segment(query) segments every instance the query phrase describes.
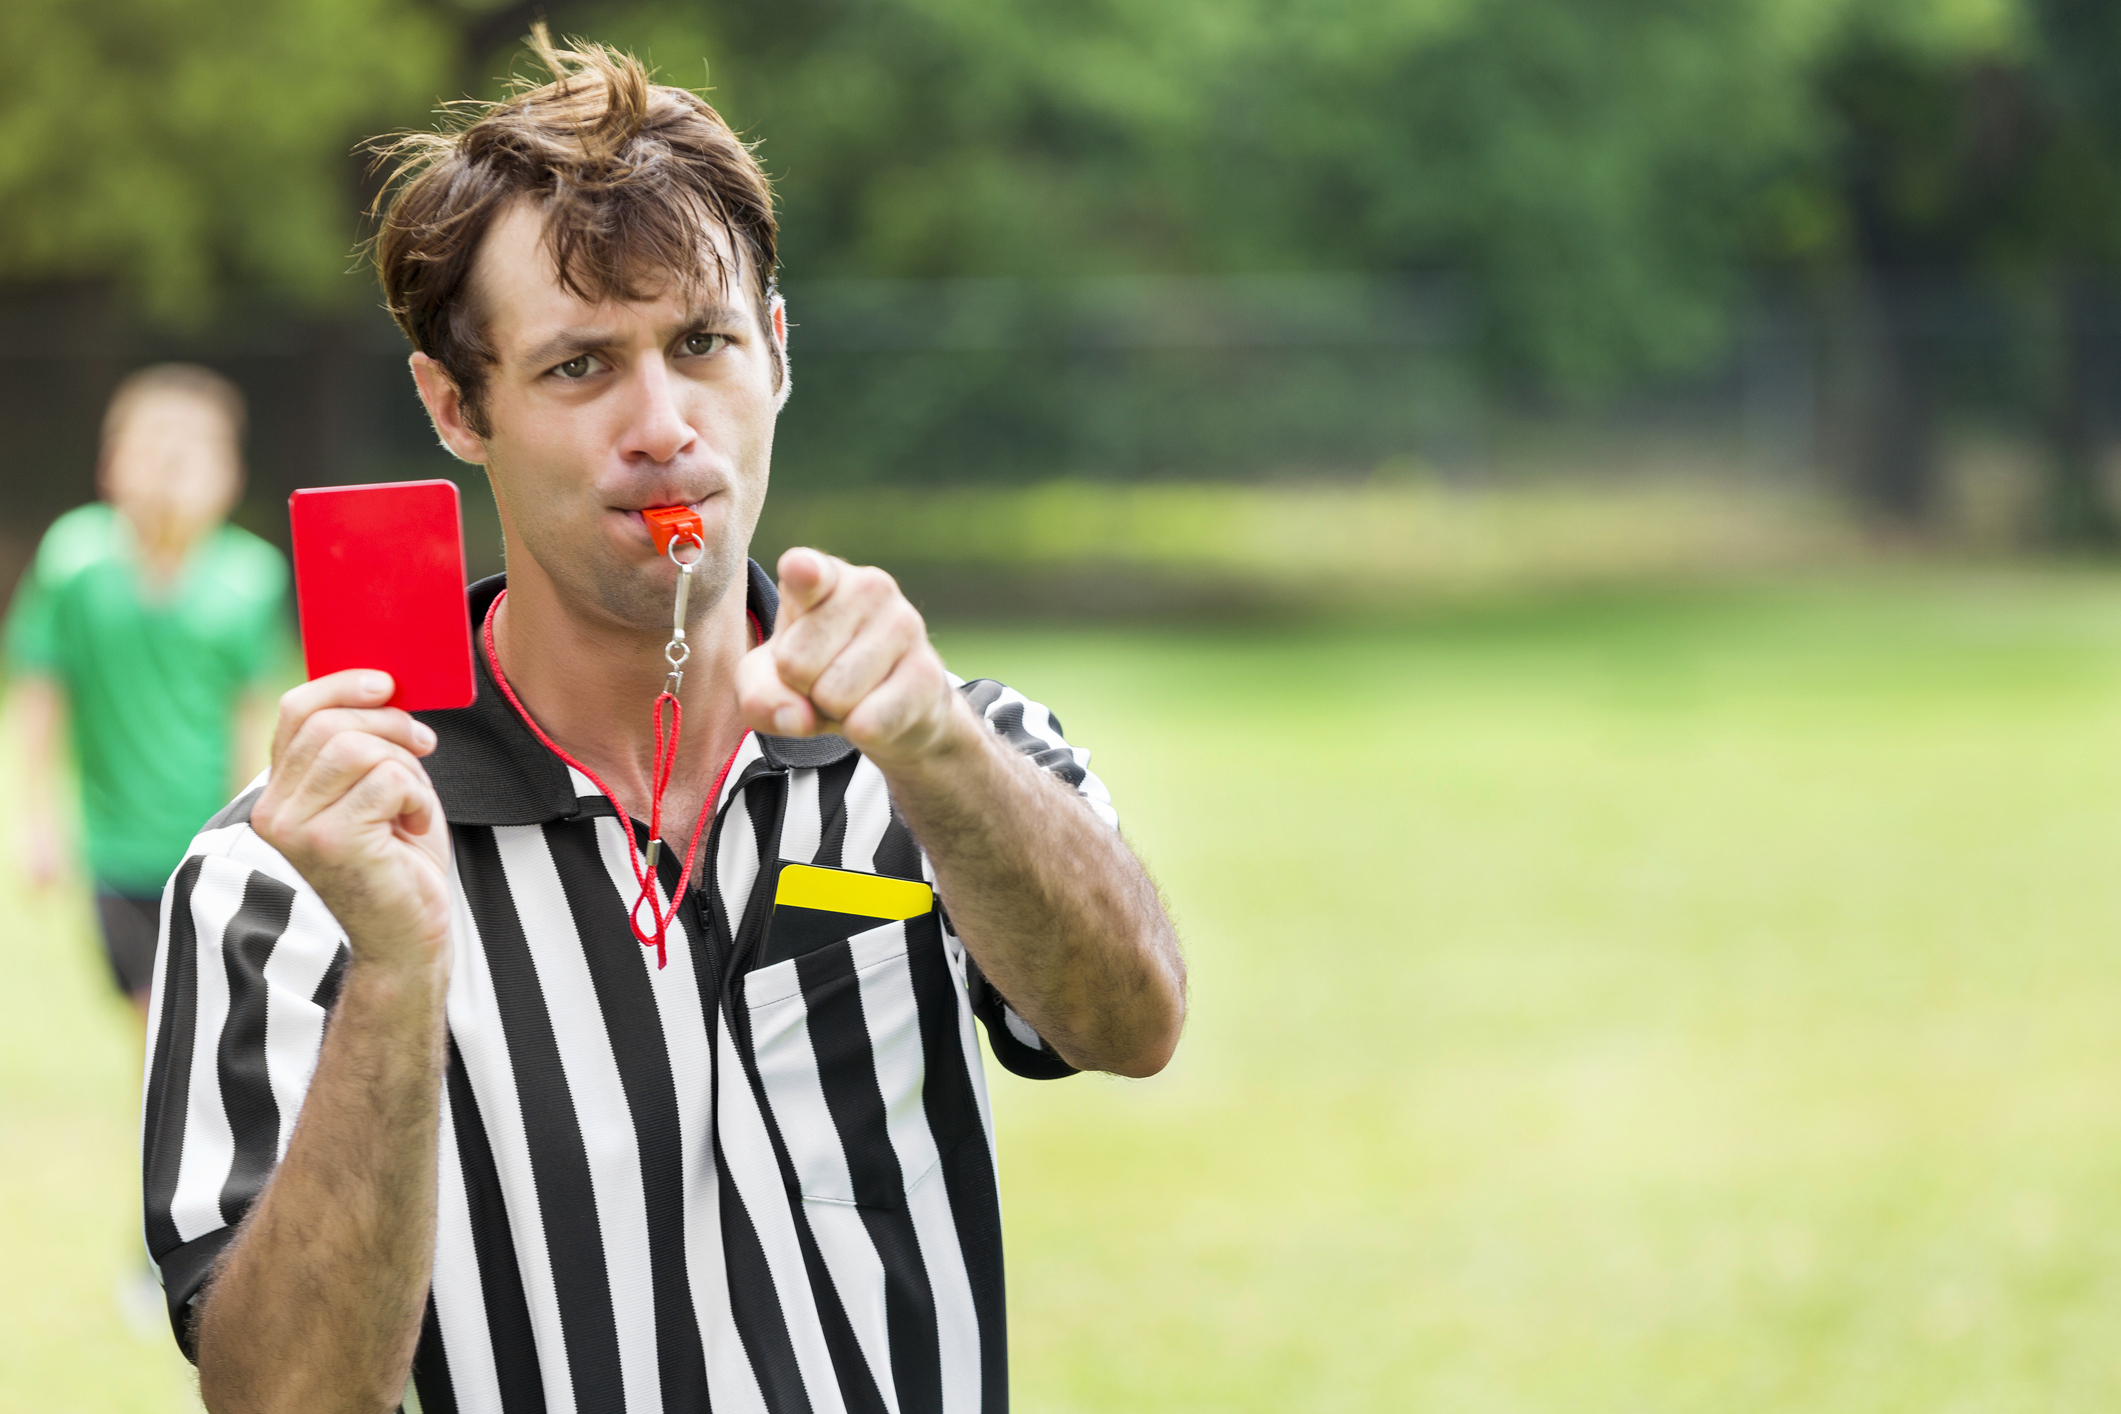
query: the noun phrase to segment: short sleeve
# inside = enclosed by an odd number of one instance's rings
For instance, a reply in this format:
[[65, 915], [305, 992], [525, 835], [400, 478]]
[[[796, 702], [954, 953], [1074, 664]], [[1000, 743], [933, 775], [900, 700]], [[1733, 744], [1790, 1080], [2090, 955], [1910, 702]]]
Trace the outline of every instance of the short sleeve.
[[255, 785], [200, 833], [165, 889], [150, 1025], [142, 1142], [145, 1237], [160, 1271], [174, 1331], [187, 1356], [196, 1360], [190, 1309], [219, 1257], [282, 1156], [316, 1066], [324, 1028], [349, 957], [343, 930], [289, 863], [251, 830], [247, 814], [260, 789]]
[[1118, 819], [1108, 788], [1089, 768], [1090, 752], [1065, 740], [1058, 720], [1048, 708], [993, 680], [983, 679], [962, 683], [958, 689], [998, 734], [1038, 765], [1045, 768], [1077, 792], [1100, 818], [1116, 830]]
[[227, 600], [243, 608], [230, 636], [236, 674], [245, 685], [254, 685], [278, 670], [294, 653], [287, 608], [288, 571], [286, 561], [277, 548], [239, 528], [232, 526], [222, 528], [220, 582]]
[[33, 559], [20, 577], [7, 615], [5, 653], [10, 672], [48, 674], [62, 671], [57, 623], [62, 587], [96, 558], [108, 537], [107, 515], [100, 506], [82, 507], [59, 518], [46, 532]]
[[8, 611], [5, 632], [5, 657], [10, 672], [17, 674], [47, 674], [56, 671], [55, 638], [55, 597], [40, 576], [35, 562], [22, 573]]
[[7, 617], [5, 654], [11, 672], [65, 675], [68, 643], [59, 628], [64, 603], [81, 577], [108, 559], [117, 523], [112, 508], [99, 502], [77, 507], [59, 517], [44, 534], [32, 563], [18, 583]]
[[299, 661], [297, 644], [290, 630], [283, 598], [275, 598], [259, 616], [255, 632], [247, 641], [247, 650], [239, 663], [240, 680], [247, 687], [253, 687], [269, 680], [287, 664]]

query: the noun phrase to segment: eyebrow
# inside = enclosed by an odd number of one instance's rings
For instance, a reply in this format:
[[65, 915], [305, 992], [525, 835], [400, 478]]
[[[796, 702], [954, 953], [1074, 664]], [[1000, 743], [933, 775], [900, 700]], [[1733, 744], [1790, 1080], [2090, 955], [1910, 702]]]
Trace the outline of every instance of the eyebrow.
[[[523, 366], [542, 370], [609, 346], [617, 341], [618, 335], [607, 328], [565, 329], [527, 351], [522, 358]], [[710, 301], [690, 308], [684, 312], [679, 324], [680, 332], [723, 329], [741, 324], [748, 316], [733, 305], [718, 301]]]

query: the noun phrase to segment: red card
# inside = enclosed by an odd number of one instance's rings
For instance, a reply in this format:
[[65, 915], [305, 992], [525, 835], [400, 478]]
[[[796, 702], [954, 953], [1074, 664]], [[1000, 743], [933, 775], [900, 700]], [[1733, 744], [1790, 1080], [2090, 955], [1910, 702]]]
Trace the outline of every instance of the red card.
[[389, 704], [409, 711], [468, 707], [476, 697], [457, 486], [445, 479], [297, 490], [290, 499], [297, 598], [308, 674], [313, 679], [351, 667], [390, 672], [397, 686]]

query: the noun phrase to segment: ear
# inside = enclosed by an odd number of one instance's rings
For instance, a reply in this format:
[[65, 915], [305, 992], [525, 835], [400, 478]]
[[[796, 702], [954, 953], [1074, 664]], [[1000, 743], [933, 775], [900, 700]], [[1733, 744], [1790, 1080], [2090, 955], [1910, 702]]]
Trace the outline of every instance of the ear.
[[460, 390], [455, 381], [439, 363], [423, 353], [415, 352], [410, 357], [409, 363], [419, 394], [444, 447], [461, 461], [482, 465], [489, 459], [484, 441], [465, 421]]
[[779, 364], [779, 385], [776, 391], [774, 406], [776, 414], [784, 407], [792, 390], [792, 372], [788, 352], [788, 331], [785, 300], [776, 294], [773, 299], [771, 309], [771, 324], [775, 351]]

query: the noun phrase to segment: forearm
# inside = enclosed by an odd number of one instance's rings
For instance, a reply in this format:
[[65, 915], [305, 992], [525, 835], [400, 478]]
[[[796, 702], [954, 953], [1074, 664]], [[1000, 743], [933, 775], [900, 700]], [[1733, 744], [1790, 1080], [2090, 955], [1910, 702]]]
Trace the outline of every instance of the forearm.
[[17, 832], [22, 865], [33, 883], [50, 883], [64, 874], [72, 809], [60, 799], [60, 760], [66, 749], [67, 698], [59, 682], [42, 674], [25, 674], [14, 686], [12, 706], [21, 755], [17, 786], [18, 823]]
[[886, 768], [895, 799], [934, 865], [939, 891], [957, 932], [993, 983], [1063, 1058], [1079, 1068], [1146, 1076], [1163, 1068], [1176, 1044], [1184, 1007], [1184, 965], [1156, 888], [1123, 839], [1066, 786], [1007, 746], [960, 698], [961, 717], [948, 733], [948, 745], [917, 763]]
[[413, 1359], [432, 1270], [435, 1238], [439, 1096], [444, 1064], [444, 963], [384, 970], [356, 961], [348, 970], [289, 1149], [208, 1287], [197, 1320], [201, 1398], [215, 1414], [272, 1410], [386, 1411], [397, 1406]]
[[16, 683], [13, 695], [22, 758], [19, 802], [27, 813], [48, 820], [56, 813], [58, 761], [64, 747], [65, 695], [57, 683], [45, 676], [25, 676]]
[[752, 729], [787, 735], [839, 729], [885, 774], [899, 808], [930, 859], [954, 927], [988, 978], [1061, 1056], [1075, 1066], [1143, 1076], [1161, 1069], [1175, 1048], [1184, 1010], [1183, 962], [1154, 886], [1119, 836], [1058, 780], [1008, 748], [951, 683], [920, 618], [889, 575], [796, 547], [780, 558], [782, 594], [773, 635], [741, 660], [736, 681], [740, 715]]

